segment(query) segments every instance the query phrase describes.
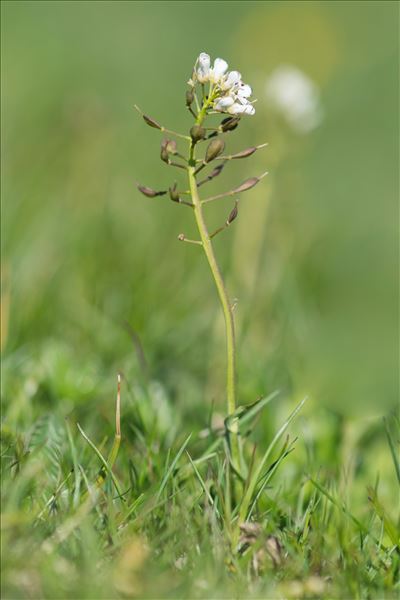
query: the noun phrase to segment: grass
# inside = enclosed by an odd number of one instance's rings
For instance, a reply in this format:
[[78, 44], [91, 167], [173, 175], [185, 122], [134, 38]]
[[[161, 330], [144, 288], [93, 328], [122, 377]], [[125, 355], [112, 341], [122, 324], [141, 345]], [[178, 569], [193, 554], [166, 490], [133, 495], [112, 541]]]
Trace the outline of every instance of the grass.
[[[399, 535], [397, 508], [387, 498], [399, 496], [396, 477], [399, 467], [396, 449], [399, 433], [397, 420], [392, 417], [369, 428], [353, 446], [344, 438], [340, 419], [330, 418], [331, 430], [319, 442], [331, 460], [322, 462], [311, 447], [318, 441], [294, 436], [296, 414], [305, 431], [307, 420], [319, 420], [314, 415], [301, 417], [302, 402], [269, 439], [256, 440], [260, 413], [270, 413], [274, 403], [283, 402], [279, 393], [239, 411], [241, 439], [249, 469], [241, 500], [231, 502], [232, 472], [223, 426], [215, 426], [215, 415], [190, 431], [170, 432], [168, 420], [163, 419], [157, 401], [148, 386], [139, 387], [132, 395], [123, 381], [122, 392], [121, 446], [104, 459], [114, 436], [112, 399], [107, 407], [108, 425], [92, 405], [83, 420], [85, 432], [70, 416], [67, 420], [53, 411], [33, 421], [28, 429], [18, 432], [2, 428], [2, 526], [2, 598], [341, 598], [396, 598], [398, 593]], [[388, 480], [380, 480], [370, 449], [375, 445], [393, 459]], [[345, 448], [346, 462], [332, 460]], [[357, 512], [353, 512], [353, 496], [359, 496]], [[329, 421], [327, 413], [318, 417]]]

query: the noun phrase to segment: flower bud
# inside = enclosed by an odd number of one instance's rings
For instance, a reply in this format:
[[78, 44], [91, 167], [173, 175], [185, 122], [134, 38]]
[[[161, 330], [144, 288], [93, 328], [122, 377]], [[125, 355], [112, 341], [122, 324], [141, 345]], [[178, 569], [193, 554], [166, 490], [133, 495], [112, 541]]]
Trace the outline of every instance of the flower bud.
[[222, 132], [233, 131], [238, 125], [240, 121], [240, 118], [236, 117], [228, 117], [224, 119], [223, 119], [220, 126]]
[[209, 163], [210, 162], [220, 155], [223, 151], [225, 147], [224, 141], [218, 138], [211, 141], [207, 148], [205, 156], [205, 163]]
[[151, 188], [138, 184], [137, 187], [139, 191], [147, 197], [155, 197], [159, 196], [167, 194], [166, 193], [166, 191], [156, 191]]
[[192, 89], [186, 91], [186, 106], [189, 107], [190, 107], [194, 100], [194, 94]]
[[158, 124], [155, 120], [148, 116], [144, 114], [142, 114], [144, 121], [150, 126], [157, 129], [162, 129], [161, 125]]
[[206, 134], [205, 130], [202, 126], [198, 125], [194, 125], [190, 130], [190, 135], [193, 141], [197, 142], [204, 139]]

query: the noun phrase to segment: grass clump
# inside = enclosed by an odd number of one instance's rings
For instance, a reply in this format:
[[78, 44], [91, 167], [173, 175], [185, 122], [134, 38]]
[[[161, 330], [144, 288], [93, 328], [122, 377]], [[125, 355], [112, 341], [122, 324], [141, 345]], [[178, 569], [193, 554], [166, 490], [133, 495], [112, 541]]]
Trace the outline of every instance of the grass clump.
[[[391, 452], [384, 428], [380, 423], [350, 435], [334, 415], [316, 410], [290, 425], [287, 419], [268, 440], [268, 429], [260, 420], [255, 432], [252, 426], [255, 414], [244, 410], [239, 434], [246, 440], [250, 470], [263, 463], [243, 522], [238, 522], [241, 507], [232, 494], [232, 470], [226, 438], [215, 414], [211, 422], [200, 423], [190, 434], [174, 432], [172, 438], [167, 418], [160, 416], [153, 394], [144, 387], [131, 396], [124, 385], [122, 408], [122, 443], [110, 478], [111, 461], [102, 460], [114, 435], [112, 402], [101, 404], [100, 416], [93, 403], [80, 413], [91, 444], [79, 434], [76, 422], [52, 411], [29, 426], [20, 419], [19, 432], [4, 425], [2, 433], [2, 598], [161, 598], [396, 598], [399, 563], [398, 526], [394, 505], [388, 500], [399, 495], [395, 485], [396, 459], [391, 472], [384, 471], [379, 479], [379, 458]], [[317, 428], [328, 421], [331, 427], [320, 437], [302, 439], [301, 433], [311, 422]], [[398, 438], [397, 419], [389, 418], [386, 424], [391, 446], [395, 447]], [[314, 453], [318, 447], [326, 458], [322, 465]], [[348, 461], [344, 465], [338, 457], [345, 447]], [[279, 394], [270, 402], [271, 415], [274, 402], [285, 401]], [[243, 486], [248, 493], [251, 474]]]

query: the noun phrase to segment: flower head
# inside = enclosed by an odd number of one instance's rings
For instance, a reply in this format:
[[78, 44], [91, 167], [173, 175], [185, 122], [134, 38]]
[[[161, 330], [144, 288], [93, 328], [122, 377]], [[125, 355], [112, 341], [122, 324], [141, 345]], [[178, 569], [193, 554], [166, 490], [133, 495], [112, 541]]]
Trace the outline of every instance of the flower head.
[[202, 84], [209, 83], [210, 87], [209, 95], [210, 105], [215, 111], [236, 115], [243, 115], [241, 114], [253, 115], [255, 110], [250, 99], [252, 92], [251, 87], [243, 82], [241, 74], [237, 71], [228, 71], [228, 63], [224, 60], [220, 58], [216, 58], [212, 67], [210, 56], [203, 52], [197, 58], [193, 79], [189, 82], [194, 85], [196, 81]]

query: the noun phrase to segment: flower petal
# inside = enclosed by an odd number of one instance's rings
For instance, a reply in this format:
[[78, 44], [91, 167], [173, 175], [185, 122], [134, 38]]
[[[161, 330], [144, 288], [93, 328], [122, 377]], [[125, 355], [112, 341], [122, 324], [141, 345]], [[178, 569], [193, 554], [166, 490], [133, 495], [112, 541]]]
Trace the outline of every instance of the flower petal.
[[210, 67], [211, 62], [210, 57], [207, 53], [202, 52], [199, 56], [198, 59], [198, 63], [200, 67], [209, 69]]
[[238, 96], [245, 98], [249, 98], [252, 94], [252, 89], [249, 85], [245, 84], [242, 84], [239, 89], [237, 93], [238, 93]]
[[220, 58], [216, 58], [214, 62], [214, 65], [210, 72], [210, 80], [214, 83], [218, 83], [228, 69], [228, 63], [224, 60]]
[[234, 99], [230, 96], [226, 96], [216, 100], [214, 104], [214, 109], [220, 111], [225, 111], [231, 106], [234, 104]]
[[225, 90], [230, 89], [241, 84], [241, 74], [237, 71], [230, 71], [226, 76], [224, 80], [221, 84], [221, 88]]
[[249, 103], [245, 104], [235, 103], [233, 105], [228, 108], [227, 112], [231, 114], [245, 114], [252, 115], [256, 112], [255, 111], [254, 107]]
[[200, 83], [204, 83], [209, 80], [211, 59], [209, 55], [203, 52], [199, 56], [197, 61], [198, 65], [197, 72], [197, 78]]

